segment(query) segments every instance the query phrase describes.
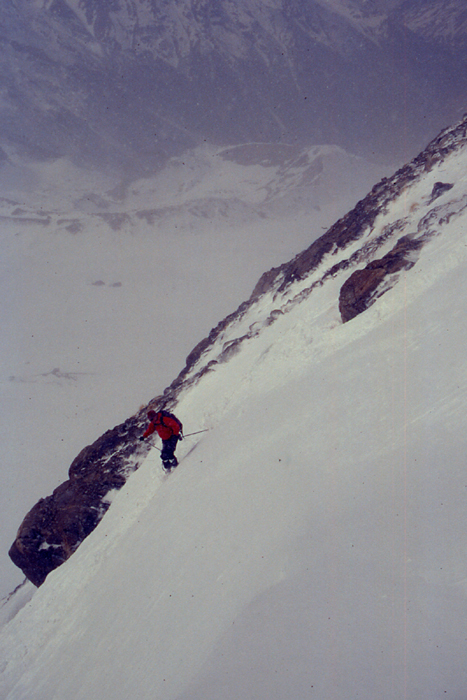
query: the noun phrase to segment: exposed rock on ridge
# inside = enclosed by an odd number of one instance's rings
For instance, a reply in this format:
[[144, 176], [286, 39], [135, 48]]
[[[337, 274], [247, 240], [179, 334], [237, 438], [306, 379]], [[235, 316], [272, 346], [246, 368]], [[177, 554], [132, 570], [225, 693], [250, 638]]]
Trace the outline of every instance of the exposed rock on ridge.
[[12, 560], [35, 586], [40, 586], [49, 572], [63, 563], [98, 524], [109, 506], [104, 499], [108, 492], [122, 487], [128, 476], [139, 464], [150, 449], [148, 445], [137, 442], [137, 436], [141, 434], [145, 414], [141, 412], [124, 423], [106, 432], [93, 444], [84, 448], [69, 467], [69, 479], [56, 488], [51, 495], [39, 501], [23, 520], [9, 554]]
[[[251, 339], [327, 281], [340, 275], [344, 277], [338, 303], [344, 323], [363, 311], [396, 282], [397, 273], [413, 266], [421, 247], [442, 228], [443, 222], [467, 207], [467, 194], [449, 203], [440, 199], [453, 185], [437, 182], [426, 196], [423, 212], [418, 219], [417, 230], [409, 235], [400, 235], [407, 223], [404, 219], [389, 222], [370, 238], [376, 220], [403, 191], [421, 178], [451, 153], [467, 145], [467, 114], [461, 123], [442, 132], [420, 155], [390, 178], [384, 179], [352, 210], [309, 247], [289, 262], [264, 274], [249, 299], [211, 331], [208, 337], [201, 341], [188, 356], [185, 368], [161, 396], [150, 402], [151, 407], [175, 408], [180, 393], [241, 349], [242, 343]], [[98, 523], [107, 509], [106, 496], [110, 490], [121, 488], [129, 474], [139, 467], [151, 447], [136, 440], [143, 430], [146, 408], [106, 433], [92, 445], [84, 448], [71, 465], [68, 479], [49, 496], [36, 504], [23, 521], [10, 551], [11, 558], [35, 585], [41, 585], [48, 573], [66, 560]]]
[[379, 214], [384, 212], [388, 204], [401, 194], [406, 187], [418, 180], [451, 152], [467, 142], [467, 114], [456, 127], [444, 129], [413, 161], [399, 169], [391, 178], [383, 178], [364, 199], [357, 203], [356, 207], [338, 221], [322, 236], [309, 247], [290, 261], [265, 273], [258, 282], [252, 294], [253, 300], [274, 287], [279, 292], [284, 291], [289, 285], [304, 277], [318, 266], [326, 255], [335, 252], [361, 237], [365, 230], [371, 228]]
[[394, 276], [398, 271], [410, 269], [416, 262], [410, 254], [420, 249], [424, 242], [419, 239], [414, 240], [404, 236], [398, 242], [394, 248], [381, 259], [372, 261], [362, 270], [355, 271], [344, 284], [340, 290], [339, 309], [344, 323], [350, 320], [367, 309], [379, 297], [395, 284], [397, 280]]

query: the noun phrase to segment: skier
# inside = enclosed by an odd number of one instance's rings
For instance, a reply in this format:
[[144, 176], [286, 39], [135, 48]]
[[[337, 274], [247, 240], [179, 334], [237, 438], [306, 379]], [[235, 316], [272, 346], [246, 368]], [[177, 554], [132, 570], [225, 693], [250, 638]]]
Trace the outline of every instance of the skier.
[[143, 440], [148, 437], [156, 431], [162, 440], [162, 444], [161, 459], [165, 470], [169, 471], [178, 465], [178, 461], [174, 454], [178, 441], [183, 439], [183, 427], [181, 422], [172, 414], [163, 410], [157, 412], [153, 410], [149, 410], [147, 415], [150, 422], [148, 427], [139, 440]]

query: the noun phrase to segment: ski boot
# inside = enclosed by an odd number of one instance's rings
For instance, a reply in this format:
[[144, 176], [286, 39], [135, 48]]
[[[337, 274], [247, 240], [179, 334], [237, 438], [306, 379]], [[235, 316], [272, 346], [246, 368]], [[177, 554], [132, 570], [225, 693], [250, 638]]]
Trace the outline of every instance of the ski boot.
[[178, 461], [176, 457], [171, 458], [173, 459], [163, 461], [163, 467], [164, 471], [169, 472], [177, 466], [178, 466]]

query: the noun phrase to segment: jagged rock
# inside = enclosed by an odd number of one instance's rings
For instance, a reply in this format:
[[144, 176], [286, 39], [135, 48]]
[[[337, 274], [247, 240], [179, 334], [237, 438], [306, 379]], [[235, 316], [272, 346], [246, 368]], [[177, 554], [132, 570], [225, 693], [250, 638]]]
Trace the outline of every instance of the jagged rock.
[[401, 270], [409, 270], [415, 263], [412, 253], [420, 249], [424, 244], [424, 239], [415, 239], [405, 236], [399, 240], [395, 247], [381, 259], [371, 261], [364, 269], [355, 271], [347, 280], [340, 290], [339, 303], [339, 309], [343, 323], [350, 320], [364, 311], [378, 298], [392, 287], [397, 280], [388, 278]]
[[27, 515], [9, 552], [11, 559], [25, 574], [34, 585], [40, 586], [50, 571], [64, 562], [75, 550], [80, 543], [94, 528], [102, 516], [102, 503], [77, 487], [74, 483], [68, 480], [56, 489], [51, 496], [40, 500]]

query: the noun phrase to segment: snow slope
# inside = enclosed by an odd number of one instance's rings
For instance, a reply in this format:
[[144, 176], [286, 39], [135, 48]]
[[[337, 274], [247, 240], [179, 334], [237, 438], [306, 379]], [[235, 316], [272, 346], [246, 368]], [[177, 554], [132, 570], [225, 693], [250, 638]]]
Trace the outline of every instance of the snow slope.
[[[377, 239], [390, 223], [401, 222], [397, 236], [417, 232], [430, 215], [433, 235], [421, 250], [417, 263], [365, 312], [343, 325], [337, 310], [338, 292], [350, 271], [342, 268], [267, 325], [262, 320], [296, 296], [338, 259], [353, 253], [362, 240], [324, 259], [318, 269], [280, 295], [265, 293], [240, 321], [246, 328], [258, 322], [263, 330], [242, 343], [238, 351], [180, 395], [177, 410], [187, 432], [209, 427], [209, 432], [182, 442], [180, 467], [168, 477], [162, 474], [156, 449], [117, 495], [101, 523], [66, 563], [52, 573], [30, 602], [4, 627], [0, 640], [2, 668], [0, 697], [5, 700], [181, 699], [185, 700], [318, 698], [325, 700], [464, 697], [467, 683], [465, 657], [466, 558], [465, 513], [467, 498], [464, 449], [467, 384], [465, 302], [467, 291], [467, 151], [464, 147], [441, 161], [394, 200], [365, 233], [364, 244]], [[433, 183], [442, 180], [455, 185], [432, 203]], [[227, 343], [242, 330], [235, 323], [218, 342]]]
[[16, 167], [0, 183], [3, 197], [0, 202], [1, 375], [3, 438], [0, 503], [0, 599], [22, 581], [22, 575], [6, 555], [25, 512], [66, 478], [67, 468], [80, 450], [162, 390], [179, 371], [193, 345], [248, 295], [264, 268], [281, 262], [309, 243], [362, 196], [381, 173], [380, 168], [330, 145], [306, 149], [266, 144], [246, 144], [227, 152], [207, 145], [170, 162], [158, 176], [122, 185], [95, 172], [79, 170], [64, 159], [40, 166]]

